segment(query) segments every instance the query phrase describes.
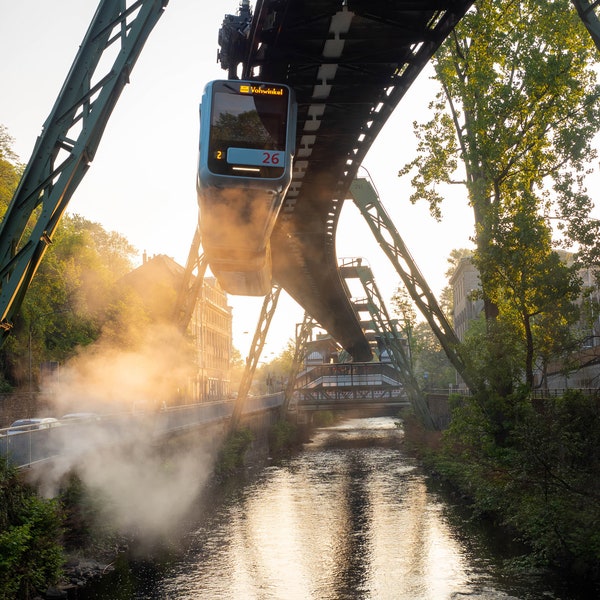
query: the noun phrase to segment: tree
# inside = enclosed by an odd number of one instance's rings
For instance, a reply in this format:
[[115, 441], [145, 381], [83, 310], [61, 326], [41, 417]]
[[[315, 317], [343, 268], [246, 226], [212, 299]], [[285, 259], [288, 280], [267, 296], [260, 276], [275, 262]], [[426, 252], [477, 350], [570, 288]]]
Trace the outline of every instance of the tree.
[[[564, 248], [579, 244], [578, 260], [593, 261], [598, 253], [596, 241], [600, 223], [588, 219], [592, 203], [583, 184], [591, 160], [597, 156], [591, 143], [600, 125], [600, 94], [593, 62], [596, 51], [579, 18], [566, 0], [483, 0], [475, 4], [434, 59], [435, 74], [441, 90], [431, 104], [432, 118], [427, 124], [414, 124], [419, 141], [417, 158], [399, 171], [402, 176], [417, 168], [411, 201], [428, 200], [432, 214], [439, 218], [442, 199], [440, 184], [465, 186], [474, 217], [475, 262], [479, 268], [490, 346], [498, 360], [513, 351], [496, 343], [513, 337], [498, 336], [500, 310], [507, 311], [502, 322], [518, 325], [510, 315], [520, 314], [520, 341], [527, 346], [522, 370], [531, 384], [531, 362], [536, 342], [531, 319], [541, 328], [547, 310], [557, 311], [566, 307], [561, 295], [575, 290], [576, 282], [571, 269], [560, 267], [552, 247], [552, 237], [548, 217], [558, 218], [557, 236]], [[490, 384], [503, 394], [512, 390], [512, 381], [499, 373], [500, 379]], [[510, 291], [504, 289], [510, 277]]]
[[0, 124], [0, 214], [4, 215], [17, 185], [23, 170], [23, 166], [19, 164], [18, 159], [12, 148], [14, 141], [4, 126]]
[[[4, 126], [0, 124], [0, 215], [3, 217], [20, 179], [23, 168], [18, 162], [17, 156], [12, 149], [14, 141]], [[8, 341], [0, 351], [0, 391], [9, 391], [11, 388], [11, 380], [4, 375], [11, 372], [14, 362], [14, 348], [10, 348], [14, 344], [14, 340], [9, 339]]]
[[405, 287], [399, 287], [391, 298], [392, 308], [393, 312], [399, 317], [400, 333], [404, 334], [407, 340], [409, 349], [410, 356], [412, 357], [414, 350], [412, 340], [412, 336], [417, 320], [417, 316], [415, 307], [410, 295]]
[[273, 359], [259, 368], [257, 374], [256, 379], [261, 389], [267, 392], [274, 392], [283, 389], [291, 372], [295, 350], [295, 341], [290, 338], [287, 342], [286, 347]]
[[422, 321], [415, 324], [412, 335], [413, 341], [412, 349], [415, 377], [430, 389], [447, 389], [456, 382], [456, 372], [445, 353], [440, 343], [427, 323]]
[[415, 307], [405, 287], [399, 287], [391, 299], [393, 312], [399, 317], [400, 332], [406, 337], [409, 346], [411, 365], [415, 378], [426, 388], [448, 389], [449, 384], [453, 384], [456, 380], [455, 370], [446, 355], [440, 343], [427, 323], [423, 321], [418, 322]]
[[31, 378], [33, 369], [33, 380], [37, 382], [37, 365], [45, 361], [64, 362], [75, 355], [79, 349], [96, 341], [107, 318], [115, 284], [119, 277], [132, 268], [131, 258], [135, 251], [125, 238], [114, 232], [107, 232], [97, 223], [91, 222], [78, 215], [63, 215], [54, 236], [53, 243], [48, 250], [27, 292], [20, 313], [16, 319], [10, 349], [13, 354], [12, 377], [14, 383], [21, 384]]
[[[15, 317], [13, 330], [0, 351], [1, 369], [4, 379], [1, 387], [20, 386], [31, 387], [37, 380], [37, 366], [44, 361], [64, 362], [74, 355], [80, 347], [88, 345], [96, 340], [107, 317], [107, 311], [115, 281], [132, 268], [132, 259], [137, 252], [124, 237], [115, 232], [107, 232], [103, 227], [80, 216], [67, 214], [61, 219], [49, 248], [26, 294], [19, 314]], [[13, 141], [4, 127], [0, 125], [0, 211], [4, 214], [17, 186], [23, 169], [12, 149]]]

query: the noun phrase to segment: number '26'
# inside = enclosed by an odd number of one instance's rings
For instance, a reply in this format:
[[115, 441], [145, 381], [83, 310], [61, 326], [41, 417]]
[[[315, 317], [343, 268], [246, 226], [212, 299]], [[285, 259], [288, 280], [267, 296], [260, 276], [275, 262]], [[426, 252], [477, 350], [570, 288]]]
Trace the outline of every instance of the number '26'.
[[274, 165], [275, 165], [279, 164], [280, 160], [280, 156], [278, 152], [273, 153], [264, 151], [263, 154], [263, 164]]

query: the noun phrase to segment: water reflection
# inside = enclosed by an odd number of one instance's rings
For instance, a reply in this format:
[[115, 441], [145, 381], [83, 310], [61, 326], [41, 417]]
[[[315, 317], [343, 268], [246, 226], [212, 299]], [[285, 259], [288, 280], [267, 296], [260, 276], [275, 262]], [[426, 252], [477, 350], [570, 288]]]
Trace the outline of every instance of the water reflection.
[[336, 600], [361, 598], [427, 600], [451, 598], [453, 594], [472, 591], [472, 582], [459, 544], [452, 536], [442, 515], [441, 506], [428, 492], [422, 476], [416, 472], [414, 464], [398, 451], [401, 435], [391, 419], [367, 419], [320, 431], [303, 454], [285, 465], [267, 469], [257, 481], [247, 488], [236, 504], [226, 507], [216, 529], [198, 531], [185, 563], [162, 582], [156, 597], [173, 598], [192, 598]]
[[300, 455], [280, 466], [268, 467], [251, 484], [241, 487], [238, 493], [214, 507], [214, 512], [192, 535], [185, 556], [142, 580], [131, 595], [118, 598], [197, 600], [205, 599], [242, 600], [453, 600], [468, 599], [491, 600], [558, 598], [543, 588], [545, 584], [502, 583], [498, 570], [484, 550], [448, 518], [448, 506], [429, 490], [423, 476], [401, 450], [401, 433], [391, 419], [364, 419], [320, 431]]

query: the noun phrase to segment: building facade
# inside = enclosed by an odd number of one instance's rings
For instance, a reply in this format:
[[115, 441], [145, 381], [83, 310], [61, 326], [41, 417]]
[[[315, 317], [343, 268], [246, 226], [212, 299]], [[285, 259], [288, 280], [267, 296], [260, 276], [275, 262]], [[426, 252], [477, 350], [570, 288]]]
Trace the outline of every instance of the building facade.
[[[580, 320], [576, 327], [578, 336], [582, 341], [580, 347], [572, 351], [569, 358], [571, 367], [565, 370], [565, 362], [556, 360], [545, 366], [545, 372], [538, 371], [535, 375], [537, 385], [550, 389], [579, 388], [598, 388], [600, 384], [600, 291], [593, 269], [581, 269], [578, 274], [583, 283], [582, 294], [577, 301], [581, 314]], [[477, 297], [476, 292], [481, 288], [479, 273], [469, 256], [461, 259], [449, 282], [453, 291], [453, 319], [455, 331], [460, 341], [463, 341], [471, 323], [480, 316], [483, 310], [483, 301]], [[561, 252], [562, 259], [569, 264], [573, 256]]]
[[230, 370], [232, 354], [232, 311], [228, 303], [227, 296], [220, 286], [215, 278], [205, 278], [189, 327], [191, 333], [196, 342], [198, 366], [197, 378], [193, 383], [193, 388], [191, 392], [196, 401], [212, 401], [224, 398], [231, 392], [230, 385]]
[[[228, 303], [227, 295], [222, 289], [215, 278], [204, 278], [200, 294], [195, 304], [187, 330], [187, 337], [193, 348], [194, 363], [188, 371], [187, 381], [177, 381], [177, 397], [169, 402], [176, 404], [188, 404], [222, 399], [230, 393], [230, 381], [232, 350], [232, 310]], [[176, 324], [174, 315], [179, 313], [177, 303], [184, 276], [184, 268], [167, 255], [157, 255], [151, 258], [144, 257], [143, 264], [123, 278], [123, 283], [137, 292], [154, 323]]]
[[459, 262], [456, 269], [449, 282], [453, 292], [453, 323], [456, 334], [461, 342], [463, 342], [467, 331], [470, 324], [473, 320], [477, 319], [483, 310], [483, 300], [479, 299], [475, 297], [477, 291], [481, 289], [479, 274], [470, 257], [464, 257]]

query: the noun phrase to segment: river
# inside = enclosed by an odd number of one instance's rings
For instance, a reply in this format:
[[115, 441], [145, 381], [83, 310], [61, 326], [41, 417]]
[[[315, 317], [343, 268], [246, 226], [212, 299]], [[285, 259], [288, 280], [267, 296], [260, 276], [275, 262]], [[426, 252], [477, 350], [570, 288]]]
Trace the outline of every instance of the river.
[[524, 573], [515, 566], [515, 545], [469, 520], [463, 510], [429, 482], [414, 460], [402, 451], [402, 432], [391, 418], [354, 419], [316, 432], [300, 454], [280, 464], [266, 467], [242, 484], [227, 489], [205, 509], [184, 541], [184, 548], [150, 560], [120, 559], [117, 570], [78, 596], [86, 600], [357, 600], [582, 600], [591, 596], [567, 590], [566, 584], [543, 573]]

